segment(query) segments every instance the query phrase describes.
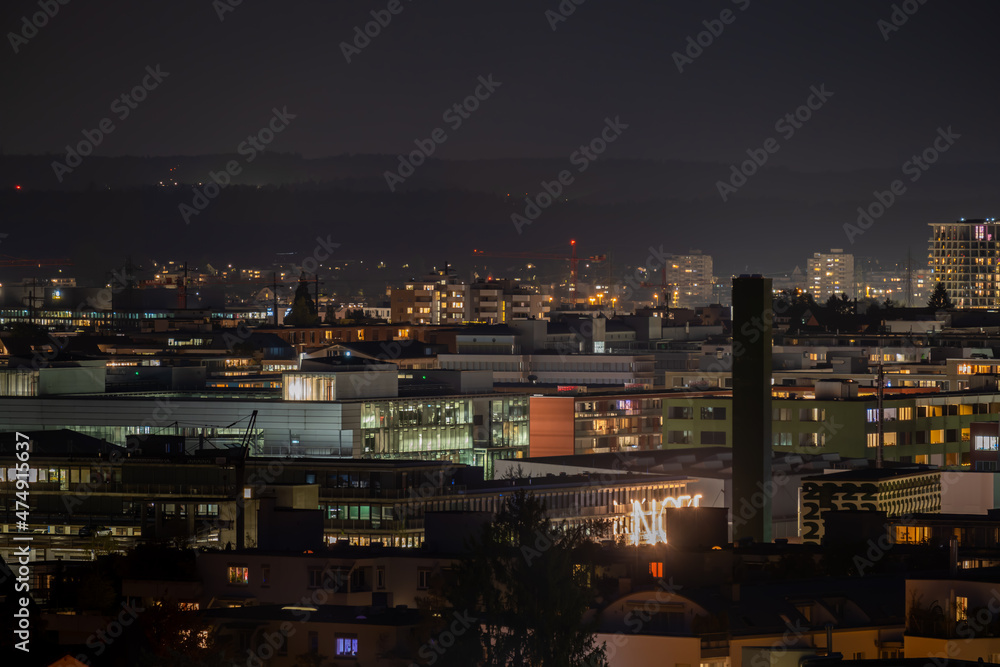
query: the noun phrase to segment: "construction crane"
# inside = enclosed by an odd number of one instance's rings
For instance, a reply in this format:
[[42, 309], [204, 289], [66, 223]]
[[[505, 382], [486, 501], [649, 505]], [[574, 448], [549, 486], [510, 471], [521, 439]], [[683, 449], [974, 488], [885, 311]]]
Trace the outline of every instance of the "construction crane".
[[661, 287], [662, 291], [662, 302], [658, 305], [669, 306], [671, 299], [668, 298], [668, 292], [672, 292], [672, 288], [673, 286], [668, 283], [666, 277], [666, 264], [661, 269], [661, 283], [658, 285], [654, 283], [646, 282], [642, 282], [638, 283], [640, 287], [649, 288]]
[[571, 251], [570, 255], [555, 253], [521, 252], [487, 251], [474, 249], [473, 254], [477, 256], [483, 256], [505, 258], [512, 258], [535, 259], [569, 261], [571, 272], [571, 288], [572, 292], [577, 292], [577, 265], [580, 260], [594, 262], [603, 262], [607, 259], [605, 255], [598, 255], [578, 258], [575, 240], [570, 240]]
[[64, 258], [54, 259], [35, 259], [17, 258], [5, 255], [0, 255], [0, 267], [31, 267], [54, 266], [73, 266], [73, 261]]

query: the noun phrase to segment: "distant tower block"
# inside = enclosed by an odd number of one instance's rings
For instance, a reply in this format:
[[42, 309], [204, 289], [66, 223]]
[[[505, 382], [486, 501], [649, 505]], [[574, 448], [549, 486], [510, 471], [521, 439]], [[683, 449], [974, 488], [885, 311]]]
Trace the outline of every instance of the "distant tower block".
[[732, 404], [733, 496], [732, 505], [734, 542], [748, 537], [758, 542], [770, 542], [772, 533], [772, 500], [765, 490], [774, 490], [771, 481], [771, 420], [772, 318], [772, 279], [756, 276], [742, 276], [733, 279], [733, 397]]

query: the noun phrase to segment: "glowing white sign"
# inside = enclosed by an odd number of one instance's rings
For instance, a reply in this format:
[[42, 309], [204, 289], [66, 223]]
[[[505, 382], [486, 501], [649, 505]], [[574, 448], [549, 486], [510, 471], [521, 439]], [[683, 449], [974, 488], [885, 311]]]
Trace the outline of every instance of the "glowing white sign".
[[657, 500], [652, 500], [650, 510], [644, 511], [639, 501], [632, 501], [631, 526], [628, 541], [630, 545], [666, 543], [665, 520], [664, 511], [669, 507], [700, 507], [701, 494], [665, 498], [659, 506]]

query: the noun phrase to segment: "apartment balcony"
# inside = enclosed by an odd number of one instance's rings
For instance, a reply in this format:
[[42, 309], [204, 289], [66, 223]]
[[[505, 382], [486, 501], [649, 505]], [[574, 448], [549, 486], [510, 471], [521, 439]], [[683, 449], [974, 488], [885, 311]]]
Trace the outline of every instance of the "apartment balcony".
[[708, 633], [700, 635], [701, 645], [701, 656], [703, 660], [709, 658], [720, 658], [729, 656], [730, 646], [729, 635], [725, 632], [718, 632], [714, 633]]

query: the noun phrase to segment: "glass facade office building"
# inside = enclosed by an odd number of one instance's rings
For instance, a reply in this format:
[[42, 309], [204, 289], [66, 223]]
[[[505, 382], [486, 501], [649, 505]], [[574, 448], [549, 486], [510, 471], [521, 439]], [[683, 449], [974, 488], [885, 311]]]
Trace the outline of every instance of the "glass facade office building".
[[501, 450], [504, 457], [525, 455], [528, 444], [528, 397], [521, 395], [475, 395], [377, 401], [365, 402], [361, 410], [362, 457], [394, 459], [447, 459], [459, 463], [485, 466], [490, 473], [493, 453]]

